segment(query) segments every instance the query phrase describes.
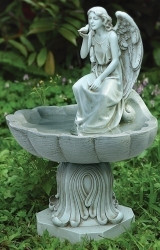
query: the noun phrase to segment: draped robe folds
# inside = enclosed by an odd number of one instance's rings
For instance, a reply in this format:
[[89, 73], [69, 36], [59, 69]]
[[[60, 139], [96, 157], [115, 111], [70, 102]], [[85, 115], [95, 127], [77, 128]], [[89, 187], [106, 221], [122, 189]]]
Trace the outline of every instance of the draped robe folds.
[[[122, 71], [120, 62], [114, 71], [108, 76], [103, 80], [99, 88], [95, 90], [89, 89], [89, 88], [99, 75], [102, 74], [112, 60], [111, 51], [109, 40], [107, 37], [100, 44], [92, 37], [92, 43], [90, 49], [91, 73], [84, 76], [77, 81], [73, 86], [73, 91], [78, 107], [76, 116], [75, 121], [77, 128], [78, 135], [96, 134], [100, 134], [105, 133], [112, 130], [118, 126], [120, 122], [122, 116], [123, 110], [123, 92], [122, 75]], [[114, 31], [110, 31], [110, 33]]]

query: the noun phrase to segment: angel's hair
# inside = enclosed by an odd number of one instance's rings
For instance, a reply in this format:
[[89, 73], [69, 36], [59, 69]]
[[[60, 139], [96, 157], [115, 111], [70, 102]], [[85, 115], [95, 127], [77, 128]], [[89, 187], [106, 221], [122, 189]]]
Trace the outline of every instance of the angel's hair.
[[104, 25], [106, 29], [107, 31], [108, 29], [108, 31], [112, 29], [112, 19], [108, 14], [106, 10], [102, 7], [92, 7], [92, 8], [88, 10], [87, 15], [88, 15], [92, 12], [96, 15], [102, 18]]

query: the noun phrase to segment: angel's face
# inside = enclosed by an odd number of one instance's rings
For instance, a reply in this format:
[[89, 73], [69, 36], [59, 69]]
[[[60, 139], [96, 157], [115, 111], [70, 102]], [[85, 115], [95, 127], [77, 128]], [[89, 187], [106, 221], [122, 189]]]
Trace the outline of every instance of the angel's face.
[[102, 18], [97, 15], [93, 12], [90, 12], [88, 16], [88, 22], [91, 29], [96, 31], [98, 29], [104, 25], [103, 22]]

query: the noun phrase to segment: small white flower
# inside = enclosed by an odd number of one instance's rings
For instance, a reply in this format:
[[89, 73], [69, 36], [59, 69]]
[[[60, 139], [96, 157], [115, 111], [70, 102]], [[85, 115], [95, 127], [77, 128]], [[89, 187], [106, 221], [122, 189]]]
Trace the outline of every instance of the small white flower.
[[64, 76], [62, 79], [63, 84], [64, 83], [66, 82], [66, 78]]
[[70, 78], [68, 82], [71, 83], [72, 83], [72, 80]]
[[10, 86], [10, 85], [7, 81], [5, 84], [5, 88], [9, 88]]
[[29, 75], [27, 74], [26, 73], [23, 77], [23, 81], [28, 80], [29, 80]]

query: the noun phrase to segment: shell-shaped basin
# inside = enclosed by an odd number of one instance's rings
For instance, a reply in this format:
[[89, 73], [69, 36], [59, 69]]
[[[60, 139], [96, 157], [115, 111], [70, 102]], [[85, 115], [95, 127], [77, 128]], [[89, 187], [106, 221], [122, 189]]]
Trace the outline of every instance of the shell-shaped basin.
[[39, 157], [47, 158], [52, 161], [61, 162], [67, 162], [84, 164], [104, 162], [115, 162], [131, 158], [136, 156], [151, 145], [157, 133], [157, 122], [156, 118], [152, 116], [142, 99], [133, 89], [126, 102], [135, 110], [135, 118], [133, 122], [129, 123], [121, 122], [119, 126], [116, 130], [103, 134], [96, 135], [78, 136], [73, 135], [69, 132], [73, 126], [77, 109], [77, 105], [71, 105], [59, 107], [55, 106], [44, 106], [31, 109], [20, 110], [11, 115], [7, 115], [6, 119], [11, 132], [19, 144], [30, 153]]

